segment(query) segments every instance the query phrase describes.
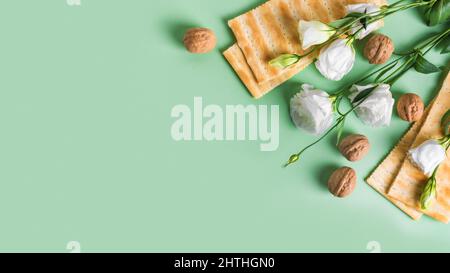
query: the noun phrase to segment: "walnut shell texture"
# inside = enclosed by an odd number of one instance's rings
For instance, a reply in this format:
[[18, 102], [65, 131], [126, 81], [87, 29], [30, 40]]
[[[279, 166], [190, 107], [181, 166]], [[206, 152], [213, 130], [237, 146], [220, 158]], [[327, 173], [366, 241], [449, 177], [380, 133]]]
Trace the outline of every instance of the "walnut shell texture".
[[387, 36], [380, 34], [376, 34], [370, 38], [366, 44], [364, 50], [364, 56], [368, 59], [370, 64], [383, 64], [387, 62], [390, 58], [395, 49], [393, 41]]
[[328, 181], [328, 188], [331, 193], [336, 197], [343, 198], [349, 196], [354, 190], [356, 186], [357, 178], [356, 172], [352, 168], [348, 167], [342, 167], [333, 172]]
[[338, 148], [342, 155], [348, 160], [352, 162], [358, 161], [364, 158], [368, 153], [370, 149], [370, 144], [368, 138], [363, 135], [353, 134], [346, 137], [339, 143]]
[[192, 53], [199, 54], [207, 53], [211, 51], [215, 48], [217, 42], [216, 37], [213, 31], [209, 29], [205, 28], [192, 28], [187, 30], [184, 37], [184, 44], [187, 50]]
[[422, 100], [418, 95], [410, 93], [401, 96], [397, 104], [397, 111], [400, 118], [406, 121], [410, 122], [414, 122], [420, 120], [424, 112], [424, 108], [425, 108], [424, 104]]

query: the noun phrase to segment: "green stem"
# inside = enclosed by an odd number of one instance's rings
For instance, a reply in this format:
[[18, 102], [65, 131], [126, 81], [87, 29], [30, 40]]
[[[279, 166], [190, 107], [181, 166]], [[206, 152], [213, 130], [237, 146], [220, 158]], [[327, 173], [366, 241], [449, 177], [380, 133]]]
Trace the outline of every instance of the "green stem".
[[425, 54], [427, 53], [436, 46], [444, 39], [450, 34], [450, 28], [446, 30], [446, 31], [439, 35], [434, 39], [424, 46], [423, 45], [422, 50], [429, 46], [429, 48], [425, 50], [423, 54]]
[[416, 56], [414, 55], [410, 56], [408, 56], [407, 60], [399, 67], [392, 73], [384, 79], [379, 82], [386, 83], [392, 86], [401, 76], [409, 70], [414, 63], [415, 61]]
[[[290, 159], [284, 166], [285, 167], [286, 167], [294, 163], [299, 159], [302, 154], [310, 148], [322, 141], [324, 139], [336, 128], [337, 128], [344, 119], [341, 117], [342, 118], [338, 118], [338, 120], [335, 125], [334, 125], [318, 139], [309, 145], [304, 148], [299, 152], [296, 154], [292, 155]], [[295, 158], [295, 160], [291, 160], [294, 158]]]
[[403, 2], [408, 1], [406, 0], [400, 0], [396, 2], [388, 6], [393, 7], [394, 7], [402, 3]]
[[397, 63], [402, 59], [406, 57], [407, 56], [402, 56], [404, 57], [400, 57], [397, 59], [372, 72], [360, 79], [354, 83], [341, 89], [332, 95], [337, 97], [344, 96], [345, 96], [345, 94], [352, 86], [356, 84], [356, 85], [361, 83], [380, 72], [388, 67], [394, 65], [392, 64]]

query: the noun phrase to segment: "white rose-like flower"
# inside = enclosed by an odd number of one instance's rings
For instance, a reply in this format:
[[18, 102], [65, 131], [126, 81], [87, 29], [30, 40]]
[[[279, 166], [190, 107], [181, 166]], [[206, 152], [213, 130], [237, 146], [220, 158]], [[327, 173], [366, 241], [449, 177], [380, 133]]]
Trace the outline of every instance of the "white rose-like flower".
[[[357, 39], [362, 39], [374, 31], [375, 31], [383, 27], [383, 22], [382, 20], [378, 20], [374, 22], [369, 24], [368, 24], [366, 28], [360, 29], [364, 26], [359, 22], [355, 23], [351, 30], [351, 34], [355, 34], [358, 30], [359, 31], [357, 35], [356, 36]], [[346, 6], [347, 14], [354, 13], [354, 12], [361, 13], [375, 13], [379, 11], [380, 11], [380, 9], [377, 5], [373, 4], [352, 4], [354, 5], [350, 5]]]
[[[390, 89], [390, 85], [386, 84], [380, 84], [367, 96], [363, 102], [354, 102], [354, 105], [358, 104], [360, 105], [354, 109], [358, 117], [366, 124], [370, 126], [375, 127], [389, 126], [391, 121], [392, 114], [395, 101], [392, 96]], [[354, 85], [350, 90], [349, 99], [353, 102], [359, 94], [365, 90], [369, 89], [374, 87], [376, 85], [372, 85], [362, 86]]]
[[317, 21], [308, 21], [300, 20], [298, 28], [299, 36], [300, 40], [302, 44], [302, 49], [305, 50], [314, 45], [318, 45], [328, 41], [331, 36], [336, 32], [333, 28], [321, 22]]
[[446, 156], [446, 152], [443, 146], [435, 140], [427, 140], [419, 146], [409, 151], [409, 157], [412, 163], [418, 167], [422, 172], [428, 176], [431, 176], [436, 168], [445, 160]]
[[353, 67], [355, 60], [355, 51], [353, 47], [349, 41], [344, 39], [338, 39], [326, 47], [321, 49], [318, 59], [315, 64], [317, 68], [322, 75], [328, 79], [336, 81], [341, 80], [346, 74], [350, 72]]
[[293, 96], [290, 103], [290, 112], [292, 120], [297, 127], [301, 128], [314, 135], [320, 135], [330, 128], [333, 122], [333, 104], [328, 93], [324, 91], [317, 89], [310, 85], [304, 84], [300, 92]]

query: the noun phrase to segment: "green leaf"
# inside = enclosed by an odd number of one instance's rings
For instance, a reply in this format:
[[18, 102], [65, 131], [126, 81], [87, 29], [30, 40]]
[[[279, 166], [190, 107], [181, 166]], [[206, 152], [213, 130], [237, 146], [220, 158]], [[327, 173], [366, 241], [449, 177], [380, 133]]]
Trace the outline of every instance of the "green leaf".
[[329, 26], [335, 29], [338, 29], [347, 24], [350, 22], [349, 18], [342, 18], [344, 19], [337, 20], [332, 22], [328, 24]]
[[416, 61], [414, 66], [416, 70], [417, 71], [424, 74], [429, 74], [439, 72], [441, 71], [437, 66], [431, 63], [427, 60], [424, 58], [422, 54], [418, 54], [417, 57]]
[[[361, 18], [360, 22], [362, 25], [365, 31], [366, 29], [367, 31], [368, 22], [369, 18], [367, 17], [363, 17], [365, 18]], [[364, 12], [366, 15], [368, 11], [367, 9], [367, 7]]]
[[363, 100], [370, 95], [370, 93], [378, 87], [377, 85], [376, 85], [372, 87], [364, 90], [359, 93], [352, 102], [354, 104], [356, 104]]
[[348, 15], [343, 18], [346, 19], [351, 18], [358, 19], [359, 17], [359, 21], [365, 30], [366, 29], [367, 29], [369, 18], [367, 15], [367, 10], [366, 8], [365, 12], [361, 13], [362, 12], [354, 12], [347, 14]]
[[368, 22], [369, 18], [367, 17], [363, 17], [365, 18], [361, 18], [360, 21], [361, 24], [366, 31], [368, 24]]
[[269, 65], [280, 68], [286, 68], [298, 62], [301, 58], [301, 56], [294, 54], [284, 54], [274, 59], [269, 62]]
[[431, 7], [425, 9], [425, 13], [424, 14], [426, 21], [427, 25], [429, 25], [429, 20], [432, 6], [429, 6]]
[[433, 26], [446, 22], [450, 19], [450, 0], [437, 0], [433, 5], [426, 13], [427, 18], [427, 22], [429, 26]]
[[359, 18], [366, 15], [365, 13], [357, 12], [353, 12], [348, 14], [343, 18]]
[[443, 117], [441, 121], [441, 127], [444, 133], [444, 135], [450, 135], [450, 108]]
[[450, 53], [450, 36], [449, 34], [446, 38], [441, 41], [439, 45], [442, 49], [441, 54], [445, 54]]

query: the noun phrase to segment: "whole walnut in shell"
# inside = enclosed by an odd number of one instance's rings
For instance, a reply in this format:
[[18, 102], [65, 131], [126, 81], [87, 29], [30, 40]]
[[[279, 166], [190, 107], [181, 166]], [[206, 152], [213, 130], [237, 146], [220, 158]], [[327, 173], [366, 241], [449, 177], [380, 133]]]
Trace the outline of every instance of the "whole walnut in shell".
[[205, 28], [191, 28], [185, 33], [184, 40], [184, 44], [187, 50], [192, 53], [199, 54], [203, 53], [207, 53], [211, 51], [215, 48], [217, 42], [216, 37], [213, 31], [209, 29]]
[[370, 64], [383, 64], [389, 60], [393, 53], [395, 48], [392, 40], [387, 36], [380, 34], [376, 34], [370, 38], [366, 44], [364, 50], [364, 56], [368, 59]]
[[356, 186], [357, 178], [356, 172], [352, 168], [346, 167], [342, 167], [333, 172], [331, 176], [328, 181], [328, 188], [331, 193], [335, 196], [341, 198], [346, 197], [351, 194], [354, 190]]
[[370, 149], [370, 144], [368, 139], [366, 136], [355, 134], [353, 134], [346, 137], [339, 143], [338, 148], [342, 155], [347, 158], [347, 160], [354, 162], [360, 160], [365, 157], [368, 153]]
[[406, 121], [410, 122], [419, 121], [422, 116], [424, 112], [424, 104], [422, 100], [418, 95], [410, 93], [401, 96], [397, 104], [397, 111], [400, 118]]

